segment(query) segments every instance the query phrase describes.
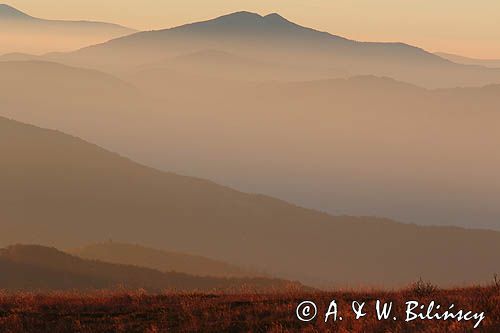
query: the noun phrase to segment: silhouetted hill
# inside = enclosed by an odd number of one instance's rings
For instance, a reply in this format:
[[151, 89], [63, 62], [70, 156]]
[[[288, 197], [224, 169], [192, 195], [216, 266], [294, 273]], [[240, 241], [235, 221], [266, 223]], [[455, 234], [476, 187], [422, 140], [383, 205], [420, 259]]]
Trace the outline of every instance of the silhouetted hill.
[[58, 132], [46, 130], [0, 118], [0, 189], [0, 209], [2, 213], [0, 241], [4, 244], [24, 242], [72, 247], [108, 239], [136, 243], [206, 256], [244, 267], [251, 267], [294, 280], [341, 285], [374, 285], [393, 286], [406, 284], [420, 276], [442, 285], [487, 281], [498, 268], [497, 254], [500, 250], [500, 234], [496, 232], [444, 227], [422, 227], [397, 223], [389, 220], [365, 217], [336, 217], [302, 208], [265, 196], [242, 193], [204, 180], [180, 176], [145, 167], [76, 138]]
[[164, 290], [196, 291], [224, 290], [228, 291], [249, 288], [262, 291], [275, 289], [277, 290], [292, 286], [301, 287], [299, 283], [293, 283], [282, 280], [261, 278], [233, 279], [202, 277], [197, 277], [185, 274], [172, 272], [162, 272], [152, 269], [135, 266], [114, 264], [98, 261], [84, 260], [59, 251], [54, 248], [30, 245], [16, 245], [0, 250], [0, 290], [19, 291], [74, 290], [112, 289], [116, 288], [135, 289], [143, 288], [147, 290], [156, 292]]
[[5, 53], [18, 52], [41, 53], [56, 51], [68, 51], [85, 46], [133, 33], [135, 30], [114, 24], [100, 22], [84, 21], [48, 20], [31, 16], [21, 11], [6, 4], [0, 4], [0, 54]]
[[175, 252], [158, 250], [138, 245], [134, 245], [112, 242], [107, 242], [87, 246], [69, 251], [70, 253], [86, 259], [98, 260], [111, 263], [132, 265], [146, 267], [165, 272], [169, 272], [173, 271], [198, 276], [229, 277], [246, 277], [257, 276], [257, 273], [246, 271], [238, 267], [204, 257], [189, 255]]
[[[156, 63], [166, 57], [174, 58], [180, 55], [208, 49], [214, 49], [266, 62], [278, 63], [284, 66], [309, 68], [315, 71], [316, 76], [309, 79], [320, 79], [325, 78], [318, 69], [329, 70], [335, 69], [339, 73], [350, 73], [354, 75], [370, 75], [387, 76], [400, 80], [429, 87], [449, 87], [469, 85], [481, 85], [500, 82], [500, 70], [496, 70], [456, 64], [419, 48], [401, 43], [359, 42], [301, 26], [291, 22], [277, 14], [264, 16], [247, 12], [238, 12], [207, 21], [194, 23], [164, 30], [141, 32], [82, 49], [72, 53], [59, 55], [55, 58], [66, 63], [96, 67], [103, 70], [114, 68], [128, 68], [149, 63]], [[280, 75], [275, 75], [275, 79], [279, 81]]]
[[[174, 34], [172, 37], [196, 38], [203, 37], [211, 37], [212, 41], [225, 42], [228, 37], [236, 41], [246, 40], [247, 42], [253, 39], [257, 43], [256, 37], [268, 43], [273, 43], [277, 41], [277, 37], [281, 39], [280, 43], [292, 42], [293, 43], [302, 42], [311, 43], [327, 41], [330, 42], [333, 40], [338, 43], [349, 44], [353, 42], [343, 37], [333, 35], [298, 25], [288, 20], [276, 13], [263, 16], [255, 13], [242, 11], [226, 15], [206, 21], [193, 23], [184, 25], [170, 29], [155, 31], [155, 35], [148, 36], [145, 34], [142, 36], [161, 38], [168, 37], [168, 33]], [[141, 38], [140, 34], [130, 37]], [[127, 41], [123, 38], [122, 42]]]

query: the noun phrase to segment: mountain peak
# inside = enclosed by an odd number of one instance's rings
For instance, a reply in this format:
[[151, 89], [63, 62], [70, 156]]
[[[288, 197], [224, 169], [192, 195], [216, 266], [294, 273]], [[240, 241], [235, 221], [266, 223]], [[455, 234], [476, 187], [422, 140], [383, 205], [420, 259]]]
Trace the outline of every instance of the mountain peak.
[[28, 15], [7, 4], [0, 4], [0, 18], [3, 19], [17, 19], [26, 18], [30, 18], [32, 17]]
[[247, 11], [240, 11], [236, 12], [221, 16], [219, 19], [226, 18], [233, 18], [246, 19], [244, 18], [253, 19], [260, 19], [263, 17], [262, 16], [256, 13]]
[[215, 21], [230, 21], [242, 23], [247, 22], [255, 23], [256, 22], [261, 23], [265, 22], [266, 23], [290, 23], [289, 21], [277, 13], [272, 13], [265, 16], [256, 13], [245, 11], [240, 11], [233, 13], [229, 14], [216, 18]]
[[210, 21], [214, 22], [226, 24], [239, 25], [243, 25], [252, 24], [260, 21], [264, 18], [262, 16], [256, 13], [245, 11], [241, 11], [221, 16]]
[[265, 20], [277, 22], [288, 23], [289, 21], [282, 16], [277, 13], [272, 13], [265, 16], [264, 17]]
[[279, 31], [283, 32], [291, 27], [300, 28], [299, 26], [287, 20], [278, 14], [274, 13], [264, 16], [256, 13], [245, 11], [240, 11], [225, 15], [206, 21], [193, 23], [172, 29], [179, 31], [188, 31], [192, 33], [212, 33], [241, 34], [256, 34], [269, 33]]

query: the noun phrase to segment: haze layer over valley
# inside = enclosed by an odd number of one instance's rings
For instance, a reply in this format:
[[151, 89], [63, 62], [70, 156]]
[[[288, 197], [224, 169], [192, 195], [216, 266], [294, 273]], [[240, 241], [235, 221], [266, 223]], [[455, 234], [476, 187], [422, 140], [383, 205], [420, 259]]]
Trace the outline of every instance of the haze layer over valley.
[[3, 115], [26, 122], [74, 134], [149, 165], [183, 174], [210, 179], [248, 192], [269, 194], [301, 205], [338, 215], [383, 216], [406, 222], [431, 225], [458, 225], [473, 228], [499, 229], [498, 184], [499, 153], [497, 147], [499, 128], [499, 86], [429, 90], [389, 79], [369, 76], [343, 79], [288, 83], [284, 82], [252, 83], [191, 74], [178, 69], [147, 70], [118, 79], [107, 74], [41, 62], [3, 62], [0, 67], [3, 74], [0, 78], [0, 103]]

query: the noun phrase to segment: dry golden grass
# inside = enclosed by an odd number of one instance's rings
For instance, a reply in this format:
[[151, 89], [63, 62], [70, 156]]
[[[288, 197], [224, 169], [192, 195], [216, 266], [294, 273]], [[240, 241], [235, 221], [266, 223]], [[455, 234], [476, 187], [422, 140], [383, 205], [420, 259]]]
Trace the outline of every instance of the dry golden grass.
[[[418, 288], [389, 292], [366, 291], [362, 292], [347, 291], [308, 293], [296, 291], [266, 295], [247, 293], [235, 295], [213, 294], [177, 294], [149, 295], [140, 291], [132, 293], [118, 292], [98, 292], [90, 294], [68, 293], [38, 294], [0, 294], [0, 332], [216, 332], [363, 332], [367, 333], [392, 332], [500, 332], [500, 288], [496, 286], [448, 290], [430, 290]], [[338, 302], [341, 311], [350, 305], [353, 300], [367, 301], [366, 309], [374, 309], [374, 300], [395, 301], [396, 317], [404, 318], [404, 303], [408, 300], [418, 300], [424, 303], [434, 300], [446, 306], [453, 303], [459, 308], [485, 312], [486, 318], [475, 331], [471, 322], [417, 321], [406, 323], [402, 320], [378, 321], [373, 314], [356, 321], [351, 311], [343, 311], [343, 321], [325, 323], [323, 314], [333, 298]], [[310, 323], [302, 323], [295, 316], [296, 306], [305, 299], [315, 301], [319, 309], [320, 316]]]

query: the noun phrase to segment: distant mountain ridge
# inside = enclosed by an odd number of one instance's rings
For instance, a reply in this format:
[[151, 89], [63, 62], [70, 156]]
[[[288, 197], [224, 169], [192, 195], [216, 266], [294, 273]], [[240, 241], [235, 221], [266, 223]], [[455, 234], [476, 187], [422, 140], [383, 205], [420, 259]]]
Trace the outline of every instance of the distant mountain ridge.
[[102, 22], [79, 20], [81, 21], [59, 20], [51, 20], [34, 17], [6, 4], [0, 4], [0, 54], [20, 52], [18, 53], [28, 53], [41, 54], [56, 51], [67, 51], [80, 48], [84, 46], [101, 42], [136, 32], [136, 30], [116, 24]]
[[25, 13], [9, 5], [5, 4], [0, 4], [0, 19], [13, 20], [28, 20], [33, 21], [34, 24], [39, 23], [69, 24], [73, 23], [78, 24], [101, 25], [104, 26], [113, 27], [119, 30], [126, 32], [133, 32], [137, 30], [129, 28], [116, 24], [104, 22], [100, 22], [88, 20], [53, 20], [38, 18]]
[[500, 70], [488, 69], [457, 64], [417, 47], [397, 42], [363, 42], [351, 40], [328, 33], [319, 31], [293, 23], [276, 13], [264, 16], [248, 12], [237, 12], [210, 20], [188, 24], [177, 27], [161, 30], [140, 32], [112, 40], [106, 43], [90, 46], [71, 53], [57, 55], [56, 60], [76, 65], [92, 66], [104, 70], [108, 68], [132, 68], [149, 63], [155, 63], [166, 57], [174, 58], [180, 55], [198, 52], [202, 50], [213, 49], [238, 55], [260, 61], [274, 62], [290, 66], [308, 66], [313, 69], [348, 71], [352, 75], [370, 75], [385, 76], [431, 88], [441, 88], [500, 83]]
[[261, 35], [262, 38], [278, 36], [283, 37], [290, 37], [300, 39], [304, 38], [327, 39], [333, 38], [339, 41], [350, 42], [348, 39], [302, 26], [288, 20], [277, 13], [265, 15], [260, 15], [256, 13], [243, 11], [221, 16], [210, 20], [182, 25], [178, 27], [155, 31], [159, 34], [169, 31], [179, 34], [209, 34], [216, 35], [221, 34], [234, 35], [238, 38], [243, 38], [249, 36]]
[[[210, 45], [217, 45], [221, 42], [226, 42], [226, 37], [237, 38], [229, 41], [234, 43], [247, 42], [250, 37], [250, 47], [259, 45], [259, 39], [272, 43], [276, 43], [280, 46], [287, 45], [297, 52], [296, 46], [317, 45], [324, 42], [323, 48], [343, 46], [335, 51], [352, 55], [348, 47], [361, 47], [376, 54], [382, 51], [384, 54], [384, 49], [379, 47], [386, 46], [395, 50], [402, 50], [417, 57], [423, 57], [439, 63], [450, 63], [437, 56], [415, 47], [401, 43], [388, 43], [360, 42], [351, 40], [325, 32], [322, 32], [293, 23], [276, 13], [263, 16], [255, 13], [247, 12], [237, 12], [213, 19], [161, 30], [147, 31], [137, 33], [112, 40], [102, 45], [94, 45], [75, 52], [83, 54], [105, 49], [109, 47], [155, 47], [166, 50], [171, 47], [170, 43], [183, 42], [181, 38], [193, 38], [187, 42], [197, 43], [206, 43], [202, 49], [196, 44], [189, 46], [183, 45], [194, 52], [204, 49], [210, 49]], [[142, 50], [135, 50], [135, 52], [151, 52], [147, 49]], [[278, 41], [274, 40], [278, 35], [282, 39]], [[175, 48], [169, 52], [177, 53]], [[268, 47], [273, 45], [263, 44]], [[225, 51], [223, 46], [220, 51]]]

